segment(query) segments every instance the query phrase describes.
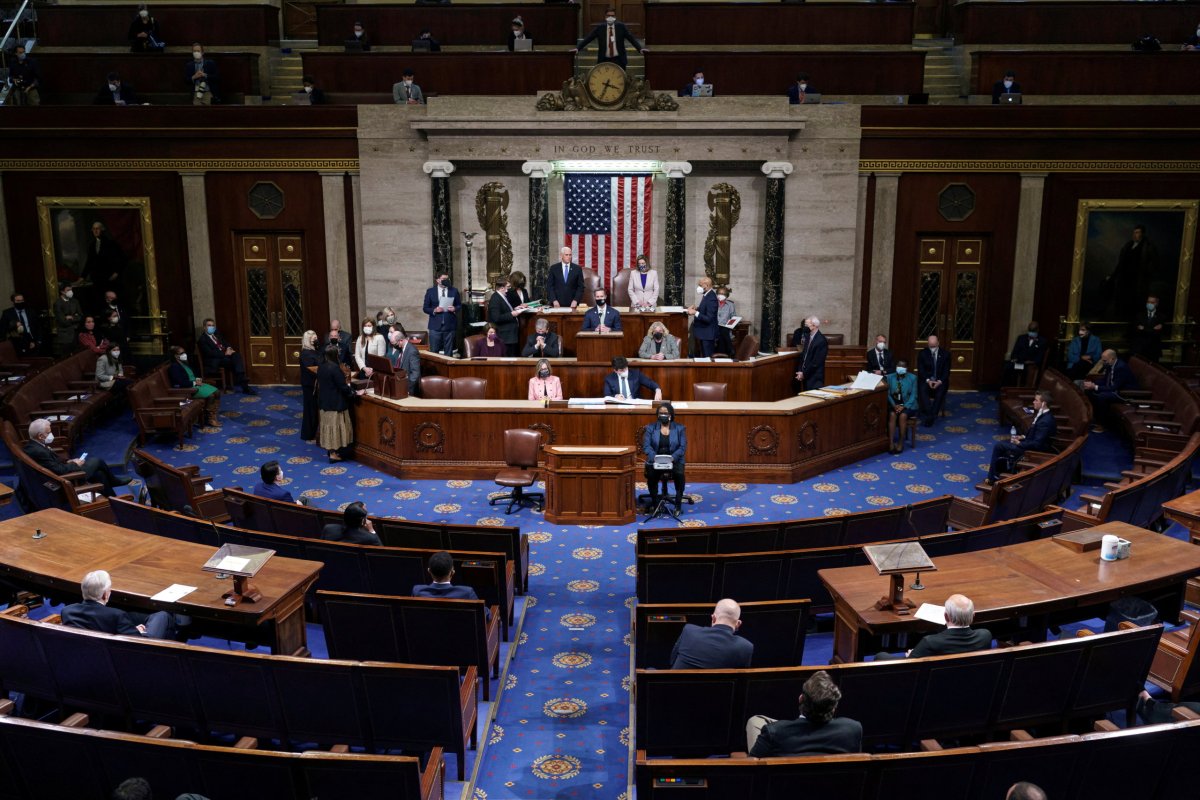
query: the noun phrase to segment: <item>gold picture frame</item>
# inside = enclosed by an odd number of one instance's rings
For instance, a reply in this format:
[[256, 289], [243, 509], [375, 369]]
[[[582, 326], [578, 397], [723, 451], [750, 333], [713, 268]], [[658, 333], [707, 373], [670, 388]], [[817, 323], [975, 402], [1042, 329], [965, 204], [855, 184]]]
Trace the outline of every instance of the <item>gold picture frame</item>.
[[[58, 296], [60, 285], [65, 282], [78, 287], [85, 314], [100, 304], [105, 288], [111, 288], [118, 293], [118, 301], [125, 313], [141, 324], [135, 340], [131, 342], [135, 351], [161, 353], [164, 324], [160, 303], [150, 197], [37, 197], [36, 202], [46, 293], [49, 303]], [[91, 281], [88, 249], [94, 240], [92, 230], [94, 223], [100, 223], [111, 242], [106, 251], [111, 254], [119, 253], [120, 264], [114, 273], [119, 276], [110, 282], [107, 275]]]

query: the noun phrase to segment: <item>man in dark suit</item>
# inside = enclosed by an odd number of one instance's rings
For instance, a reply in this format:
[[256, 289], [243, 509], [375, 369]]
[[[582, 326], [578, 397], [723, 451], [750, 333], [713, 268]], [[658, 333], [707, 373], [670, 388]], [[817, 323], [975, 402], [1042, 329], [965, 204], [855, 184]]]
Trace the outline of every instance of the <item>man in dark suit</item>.
[[118, 73], [110, 72], [107, 76], [107, 83], [97, 93], [92, 104], [101, 105], [112, 105], [127, 106], [141, 104], [132, 84], [123, 83]]
[[[480, 599], [472, 587], [464, 585], [453, 585], [451, 580], [455, 572], [453, 558], [449, 552], [441, 551], [431, 555], [428, 566], [428, 571], [432, 580], [431, 584], [413, 585], [411, 595], [418, 597], [476, 600]], [[485, 617], [490, 620], [492, 612], [485, 607]]]
[[82, 602], [65, 606], [61, 613], [62, 623], [67, 626], [111, 634], [161, 639], [174, 638], [176, 620], [174, 615], [164, 611], [158, 611], [148, 615], [112, 608], [107, 605], [111, 596], [112, 584], [111, 578], [106, 571], [100, 570], [87, 573], [81, 583]]
[[281, 487], [278, 482], [283, 476], [282, 470], [277, 460], [272, 460], [263, 464], [260, 468], [260, 474], [261, 482], [253, 490], [254, 496], [290, 503], [297, 502], [289, 491]]
[[325, 346], [332, 344], [337, 346], [339, 353], [339, 363], [355, 366], [352, 357], [352, 346], [353, 336], [342, 330], [340, 325], [340, 321], [336, 319], [332, 319], [330, 325], [330, 332], [325, 341]]
[[992, 104], [1000, 104], [1000, 99], [1001, 95], [1007, 93], [1020, 94], [1022, 90], [1019, 83], [1015, 82], [1015, 73], [1012, 69], [1005, 72], [1003, 79], [994, 83], [992, 90]]
[[396, 330], [389, 333], [395, 353], [393, 363], [393, 369], [398, 373], [402, 373], [405, 377], [409, 396], [417, 396], [421, 372], [419, 352], [417, 348], [416, 340], [411, 337], [405, 338], [400, 331]]
[[457, 310], [460, 306], [458, 290], [449, 284], [449, 275], [445, 272], [440, 272], [436, 278], [435, 285], [426, 291], [423, 303], [423, 312], [429, 317], [428, 328], [430, 340], [429, 345], [430, 351], [449, 356], [453, 353], [457, 329]]
[[883, 333], [876, 336], [875, 346], [866, 353], [866, 371], [876, 375], [885, 376], [895, 372], [895, 358], [887, 346], [887, 337]]
[[104, 224], [96, 220], [91, 227], [92, 239], [88, 242], [86, 262], [81, 277], [92, 284], [84, 303], [88, 310], [98, 307], [103, 296], [109, 291], [118, 292], [122, 283], [122, 276], [127, 260], [124, 252], [115, 240], [109, 234]]
[[926, 347], [919, 352], [917, 361], [918, 383], [918, 397], [923, 424], [927, 427], [932, 426], [942, 409], [949, 386], [950, 368], [950, 354], [940, 347], [940, 343], [937, 335], [929, 335]]
[[323, 105], [328, 103], [326, 96], [322, 89], [317, 86], [315, 79], [310, 76], [303, 76], [302, 81], [302, 92], [307, 98], [307, 105]]
[[1005, 365], [1003, 385], [1016, 385], [1020, 383], [1018, 373], [1024, 373], [1030, 371], [1036, 373], [1041, 367], [1047, 351], [1048, 342], [1039, 335], [1039, 327], [1037, 321], [1030, 321], [1026, 333], [1019, 335], [1016, 339], [1010, 353], [1010, 358]]
[[324, 526], [320, 538], [327, 541], [338, 541], [359, 544], [381, 545], [381, 541], [374, 529], [364, 504], [360, 501], [356, 501], [347, 506], [343, 513], [343, 523], [331, 523]]
[[1163, 338], [1166, 316], [1159, 306], [1159, 298], [1152, 295], [1147, 297], [1144, 310], [1133, 316], [1130, 326], [1130, 339], [1131, 355], [1138, 355], [1149, 361], [1156, 362], [1161, 359]]
[[1101, 354], [1101, 372], [1092, 380], [1084, 380], [1081, 385], [1094, 410], [1093, 418], [1098, 426], [1104, 424], [1111, 416], [1110, 406], [1126, 402], [1119, 392], [1124, 390], [1137, 388], [1137, 381], [1127, 364], [1119, 359], [1115, 350], [1107, 349]]
[[759, 714], [750, 718], [746, 725], [748, 755], [759, 758], [775, 756], [855, 753], [861, 751], [862, 727], [860, 723], [848, 718], [835, 718], [837, 705], [841, 698], [840, 690], [826, 671], [820, 670], [804, 682], [799, 700], [800, 715], [797, 719], [780, 721]]
[[0, 335], [5, 335], [16, 323], [23, 326], [36, 347], [41, 345], [36, 326], [37, 314], [28, 308], [23, 294], [15, 291], [10, 298], [13, 305], [0, 313]]
[[217, 329], [214, 318], [206, 318], [204, 322], [204, 330], [199, 339], [200, 354], [204, 364], [205, 372], [210, 375], [217, 375], [223, 369], [228, 368], [233, 374], [235, 384], [240, 386], [244, 394], [257, 395], [256, 391], [250, 386], [241, 354], [226, 342]]
[[526, 309], [522, 306], [513, 307], [508, 299], [509, 281], [505, 278], [498, 278], [495, 283], [495, 289], [488, 302], [488, 321], [494, 326], [498, 337], [505, 346], [505, 356], [518, 356], [519, 332], [519, 317]]
[[713, 283], [711, 278], [704, 276], [699, 279], [697, 288], [698, 304], [687, 309], [687, 313], [693, 317], [691, 332], [692, 338], [696, 340], [701, 356], [711, 358], [714, 352], [718, 323], [719, 304], [713, 289]]
[[535, 331], [528, 336], [521, 354], [524, 357], [547, 358], [556, 358], [561, 356], [561, 338], [549, 329], [549, 321], [544, 317], [539, 317], [535, 324]]
[[629, 369], [625, 356], [617, 356], [612, 359], [613, 372], [606, 375], [604, 383], [604, 397], [621, 397], [629, 399], [637, 398], [640, 390], [644, 388], [654, 393], [654, 400], [662, 401], [662, 392], [658, 384], [638, 370]]
[[103, 484], [102, 495], [113, 497], [115, 487], [128, 485], [132, 480], [128, 478], [117, 478], [103, 459], [95, 456], [67, 460], [50, 448], [54, 439], [49, 419], [35, 419], [29, 424], [28, 439], [22, 446], [23, 451], [40, 466], [58, 475], [82, 471], [88, 482]]
[[726, 598], [718, 601], [711, 618], [711, 626], [707, 628], [690, 624], [685, 625], [672, 649], [671, 658], [671, 669], [740, 669], [750, 667], [754, 648], [754, 644], [735, 634], [740, 625], [740, 607], [734, 600]]
[[817, 90], [813, 88], [809, 81], [809, 75], [802, 73], [797, 76], [795, 82], [788, 88], [787, 95], [789, 99], [789, 104], [803, 104], [808, 95], [818, 94]]
[[611, 6], [606, 10], [604, 21], [594, 27], [591, 33], [579, 42], [576, 48], [570, 52], [575, 53], [583, 49], [594, 40], [600, 45], [596, 63], [611, 61], [619, 65], [623, 70], [627, 68], [628, 59], [625, 45], [626, 41], [643, 54], [649, 53], [643, 44], [630, 34], [625, 24], [617, 20], [615, 7]]
[[586, 311], [582, 325], [582, 332], [597, 332], [601, 333], [618, 332], [622, 331], [620, 315], [616, 309], [608, 306], [607, 301], [607, 291], [602, 287], [596, 289], [594, 293], [595, 306]]
[[[992, 634], [986, 629], [971, 629], [974, 613], [973, 601], [961, 594], [952, 594], [945, 602], [944, 610], [947, 626], [945, 630], [922, 638], [906, 655], [910, 658], [966, 653], [991, 648]], [[1046, 415], [1050, 416], [1047, 408]]]
[[1053, 450], [1053, 439], [1057, 431], [1056, 421], [1051, 411], [1052, 395], [1048, 390], [1040, 390], [1035, 393], [1033, 402], [1034, 416], [1026, 434], [1014, 436], [1010, 440], [994, 443], [987, 480], [990, 484], [998, 479], [1002, 471], [1011, 471], [1014, 465], [1026, 451], [1049, 452]]
[[809, 331], [808, 342], [797, 365], [796, 380], [801, 382], [803, 390], [817, 389], [825, 384], [824, 368], [828, 352], [827, 340], [819, 330], [820, 319], [814, 315], [806, 320], [806, 325]]
[[547, 276], [547, 299], [553, 307], [569, 307], [574, 310], [583, 299], [584, 279], [581, 266], [571, 261], [572, 251], [568, 246], [560, 249], [560, 262], [549, 266]]

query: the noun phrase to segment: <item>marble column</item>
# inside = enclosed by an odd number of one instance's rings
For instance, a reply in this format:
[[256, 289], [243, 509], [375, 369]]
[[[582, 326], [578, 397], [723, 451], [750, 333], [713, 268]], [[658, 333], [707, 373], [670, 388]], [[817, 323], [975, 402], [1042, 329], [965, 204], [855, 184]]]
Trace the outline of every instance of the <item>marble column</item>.
[[215, 293], [212, 277], [212, 265], [204, 172], [186, 172], [181, 174], [193, 318], [190, 323], [185, 320], [168, 320], [169, 327], [176, 330], [194, 328], [201, 320], [215, 313]]
[[663, 162], [662, 167], [668, 180], [666, 204], [665, 243], [665, 262], [662, 269], [664, 305], [684, 306], [684, 295], [686, 240], [686, 196], [685, 177], [693, 170], [690, 162]]
[[760, 169], [767, 177], [766, 203], [763, 224], [763, 258], [761, 278], [762, 305], [759, 323], [760, 341], [760, 352], [775, 353], [782, 341], [782, 285], [784, 248], [785, 178], [794, 171], [791, 162], [765, 162]]
[[[8, 232], [6, 212], [3, 191], [3, 176], [0, 174], [0, 298], [7, 298], [16, 291], [15, 272], [11, 252], [11, 244]], [[42, 268], [40, 264], [36, 266], [39, 274]], [[21, 291], [31, 291], [23, 286]], [[36, 281], [40, 283], [42, 279], [39, 277]]]
[[855, 305], [852, 316], [857, 320], [857, 324], [848, 333], [847, 344], [863, 344], [865, 334], [869, 341], [873, 337], [868, 328], [864, 331], [869, 320], [861, 316], [862, 301], [863, 295], [869, 280], [865, 270], [866, 256], [866, 240], [867, 216], [866, 212], [869, 186], [869, 175], [859, 175], [857, 187], [857, 205], [855, 235], [854, 262], [855, 270], [851, 296]]
[[881, 332], [888, 334], [893, 341], [900, 341], [911, 335], [911, 332], [896, 332], [894, 337], [890, 329], [890, 321], [893, 280], [899, 173], [875, 173], [875, 199], [872, 247], [868, 337]]
[[330, 318], [340, 320], [345, 330], [357, 330], [357, 322], [353, 317], [350, 290], [348, 254], [346, 244], [346, 210], [344, 180], [344, 172], [340, 171], [320, 172], [322, 187], [322, 200], [325, 230], [325, 248], [329, 309]]
[[426, 161], [423, 167], [424, 172], [431, 177], [431, 191], [433, 271], [430, 277], [430, 284], [435, 276], [445, 270], [454, 283], [453, 272], [451, 203], [449, 177], [455, 170], [455, 166], [449, 161]]
[[549, 220], [548, 182], [552, 169], [552, 163], [547, 161], [529, 161], [522, 164], [522, 172], [529, 176], [528, 223], [528, 267], [529, 289], [532, 298], [544, 298], [550, 254], [549, 249]]
[[[1014, 261], [1013, 285], [1010, 306], [1008, 342], [1014, 340], [1026, 327], [1033, 315], [1033, 305], [1037, 276], [1039, 243], [1046, 173], [1021, 173], [1021, 179]], [[1057, 325], [1051, 325], [1051, 320], [1046, 320], [1041, 323], [1042, 336], [1057, 336]]]

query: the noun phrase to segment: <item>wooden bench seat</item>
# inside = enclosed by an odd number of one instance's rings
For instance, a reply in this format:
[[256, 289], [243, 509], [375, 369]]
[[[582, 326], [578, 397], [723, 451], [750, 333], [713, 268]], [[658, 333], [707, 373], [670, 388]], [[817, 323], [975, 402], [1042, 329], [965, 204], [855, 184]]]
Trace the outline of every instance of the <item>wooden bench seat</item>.
[[171, 386], [167, 377], [167, 365], [164, 364], [150, 372], [147, 377], [130, 388], [128, 394], [135, 421], [138, 427], [138, 444], [144, 446], [148, 437], [163, 433], [173, 433], [178, 441], [178, 447], [182, 448], [184, 436], [190, 436], [193, 428], [204, 419], [205, 401], [192, 398], [193, 390], [186, 388], [175, 388]]
[[[198, 465], [174, 467], [156, 458], [145, 450], [138, 449], [133, 451], [133, 459], [148, 466], [153, 473], [145, 479], [151, 486], [151, 499], [156, 506], [171, 510], [180, 510], [189, 505], [198, 516], [220, 522], [228, 521], [229, 516], [225, 508], [223, 493], [218, 489], [208, 489], [213, 476], [200, 474]], [[156, 489], [161, 492], [162, 506], [156, 502]]]
[[18, 492], [24, 494], [24, 502], [36, 509], [58, 508], [92, 518], [108, 522], [111, 518], [105, 499], [100, 495], [103, 485], [88, 482], [85, 473], [81, 470], [58, 474], [46, 469], [25, 454], [22, 443], [11, 422], [4, 420], [0, 425], [4, 445], [11, 453], [18, 484]]
[[[752, 667], [796, 666], [801, 665], [812, 603], [808, 599], [741, 603], [741, 626], [737, 633], [755, 644]], [[671, 667], [670, 657], [674, 644], [686, 623], [706, 627], [710, 624], [714, 606], [710, 603], [637, 603], [632, 610], [635, 666], [639, 668], [667, 669]]]

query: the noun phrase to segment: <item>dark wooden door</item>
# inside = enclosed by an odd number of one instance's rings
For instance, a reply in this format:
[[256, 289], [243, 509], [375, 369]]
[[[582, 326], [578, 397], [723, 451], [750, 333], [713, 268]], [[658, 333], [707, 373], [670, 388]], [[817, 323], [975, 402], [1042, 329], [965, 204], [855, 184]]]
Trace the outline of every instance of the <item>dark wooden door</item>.
[[926, 236], [919, 239], [918, 263], [919, 267], [915, 338], [917, 351], [925, 346], [928, 336], [936, 334], [951, 356], [951, 387], [955, 389], [974, 389], [978, 382], [984, 295], [986, 279], [986, 242], [982, 236], [944, 237]]
[[244, 339], [248, 343], [246, 360], [251, 382], [267, 384], [299, 382], [299, 352], [305, 327], [305, 249], [302, 235], [293, 233], [239, 233], [235, 238], [239, 262], [241, 317]]

